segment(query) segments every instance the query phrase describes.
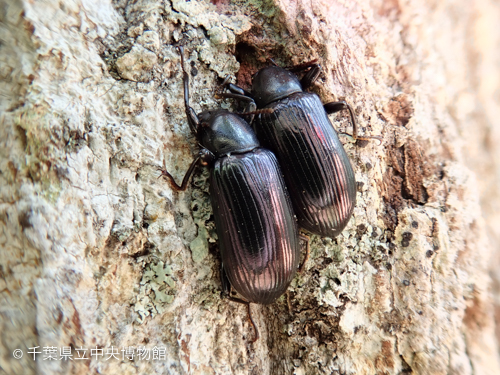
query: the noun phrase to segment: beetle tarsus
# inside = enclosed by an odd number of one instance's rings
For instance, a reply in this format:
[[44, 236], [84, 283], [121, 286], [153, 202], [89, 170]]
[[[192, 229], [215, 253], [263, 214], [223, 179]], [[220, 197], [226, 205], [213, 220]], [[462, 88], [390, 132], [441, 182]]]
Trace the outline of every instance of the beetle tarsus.
[[358, 126], [356, 121], [352, 107], [345, 101], [338, 101], [336, 102], [332, 102], [324, 104], [325, 111], [329, 114], [333, 114], [340, 111], [344, 110], [348, 110], [350, 117], [353, 129], [353, 134], [351, 135], [347, 133], [338, 133], [344, 135], [349, 135], [356, 141], [360, 140], [365, 141], [369, 141], [375, 138], [381, 145], [382, 141], [382, 136], [360, 136], [357, 134], [358, 130]]

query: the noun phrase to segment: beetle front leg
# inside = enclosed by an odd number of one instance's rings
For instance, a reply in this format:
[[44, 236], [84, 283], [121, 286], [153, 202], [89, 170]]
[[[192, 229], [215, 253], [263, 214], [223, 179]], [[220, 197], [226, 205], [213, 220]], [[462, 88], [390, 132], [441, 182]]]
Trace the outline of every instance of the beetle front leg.
[[227, 83], [229, 84], [226, 84], [227, 89], [233, 93], [249, 97], [251, 98], [252, 97], [251, 93], [238, 86], [231, 83]]
[[257, 109], [256, 103], [253, 98], [238, 94], [228, 93], [218, 93], [214, 96], [217, 99], [231, 98], [248, 103], [244, 111], [245, 112], [237, 113], [239, 115], [249, 116], [248, 122], [250, 125], [253, 121], [255, 114], [260, 113]]
[[[233, 84], [228, 83], [230, 76], [227, 76], [224, 80], [220, 88], [214, 96], [217, 99], [222, 99], [229, 98], [237, 100], [237, 101], [246, 103], [246, 107], [243, 113], [238, 113], [241, 115], [249, 115], [250, 117], [248, 122], [252, 123], [257, 106], [253, 98], [249, 92]], [[223, 91], [226, 87], [231, 93], [224, 93]]]
[[251, 111], [255, 110], [256, 108], [255, 102], [253, 98], [244, 95], [233, 93], [223, 93], [219, 92], [214, 95], [215, 99], [221, 99], [230, 98], [238, 100], [238, 101], [247, 103], [247, 108]]
[[348, 110], [350, 115], [351, 121], [353, 128], [353, 134], [351, 135], [347, 133], [339, 133], [342, 134], [352, 136], [354, 140], [363, 140], [368, 141], [372, 139], [378, 140], [380, 145], [382, 142], [382, 136], [358, 136], [357, 131], [358, 130], [357, 123], [355, 119], [354, 112], [351, 106], [347, 102], [343, 101], [339, 101], [337, 102], [332, 102], [324, 104], [324, 108], [327, 114], [332, 114], [338, 112], [342, 110]]
[[311, 61], [293, 66], [285, 68], [287, 70], [293, 73], [300, 73], [307, 70], [306, 74], [302, 78], [300, 81], [303, 90], [305, 90], [311, 86], [318, 78], [322, 71], [321, 66], [317, 63], [317, 59]]
[[231, 83], [229, 83], [231, 76], [227, 75], [217, 91], [219, 92], [223, 92], [223, 91], [226, 87], [231, 93], [249, 97], [251, 98], [252, 97], [251, 93], [238, 86]]
[[310, 70], [304, 75], [300, 81], [301, 85], [304, 90], [308, 89], [318, 78], [323, 70], [319, 64], [313, 64]]
[[[229, 83], [230, 77], [228, 74], [214, 96], [217, 99], [230, 98], [247, 103], [247, 108], [245, 112], [255, 111], [256, 107], [254, 100], [251, 93], [236, 85]], [[226, 87], [231, 93], [225, 93], [223, 92]]]

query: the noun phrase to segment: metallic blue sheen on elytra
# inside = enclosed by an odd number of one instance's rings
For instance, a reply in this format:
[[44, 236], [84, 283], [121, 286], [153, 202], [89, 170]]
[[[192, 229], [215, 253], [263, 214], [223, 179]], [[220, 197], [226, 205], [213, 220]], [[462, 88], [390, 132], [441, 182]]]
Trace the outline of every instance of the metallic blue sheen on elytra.
[[257, 135], [264, 147], [268, 148], [276, 154], [287, 185], [300, 226], [314, 233], [324, 236], [335, 237], [345, 228], [353, 211], [356, 200], [356, 181], [350, 161], [339, 139], [336, 131], [331, 123], [317, 94], [302, 92], [295, 92], [279, 100], [268, 103], [264, 108], [272, 108], [275, 112], [268, 114], [259, 114], [255, 120], [254, 125]]
[[220, 157], [212, 165], [210, 177], [210, 194], [216, 225], [223, 266], [230, 283], [237, 292], [250, 302], [269, 304], [273, 302], [285, 292], [295, 275], [299, 261], [299, 249], [297, 225], [293, 213], [291, 203], [274, 154], [266, 149], [256, 148], [252, 151]]

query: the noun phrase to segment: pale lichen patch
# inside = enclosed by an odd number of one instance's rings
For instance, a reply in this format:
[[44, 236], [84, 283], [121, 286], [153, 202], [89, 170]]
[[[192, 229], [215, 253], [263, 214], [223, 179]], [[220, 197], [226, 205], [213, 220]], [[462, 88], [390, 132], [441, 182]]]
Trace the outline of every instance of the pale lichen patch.
[[165, 306], [173, 302], [175, 297], [175, 282], [172, 276], [173, 272], [169, 265], [165, 265], [161, 260], [156, 263], [151, 263], [147, 265], [140, 282], [140, 290], [136, 297], [136, 302], [133, 309], [138, 313], [137, 321], [142, 324], [148, 316], [153, 317], [161, 313], [165, 310]]

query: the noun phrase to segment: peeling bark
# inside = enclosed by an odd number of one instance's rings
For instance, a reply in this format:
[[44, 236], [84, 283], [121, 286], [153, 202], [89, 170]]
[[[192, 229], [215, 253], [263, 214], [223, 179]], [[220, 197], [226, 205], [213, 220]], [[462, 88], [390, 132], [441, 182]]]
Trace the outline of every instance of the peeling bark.
[[[1, 312], [0, 372], [11, 374], [165, 373], [177, 374], [500, 374], [494, 315], [498, 315], [500, 212], [498, 152], [500, 107], [499, 6], [492, 1], [417, 3], [393, 1], [358, 2], [304, 1], [122, 1], [4, 2], [0, 16], [1, 84], [0, 210], [1, 232], [0, 284]], [[197, 148], [185, 119], [179, 58], [175, 45], [185, 45], [195, 111], [221, 106], [234, 109], [233, 103], [213, 100], [214, 89], [228, 73], [244, 88], [250, 84], [252, 74], [272, 58], [283, 67], [317, 59], [325, 70], [313, 89], [325, 102], [344, 99], [353, 106], [363, 134], [382, 134], [382, 146], [373, 142], [361, 147], [345, 141], [358, 181], [357, 205], [348, 227], [335, 239], [311, 236], [312, 255], [304, 273], [297, 276], [286, 294], [271, 306], [252, 306], [262, 339], [252, 344], [253, 331], [243, 306], [220, 299], [219, 255], [208, 193], [207, 171], [199, 167], [186, 194], [173, 192], [157, 170], [164, 165], [180, 182]], [[51, 354], [47, 347], [72, 351], [73, 361], [44, 359]], [[340, 114], [331, 118], [337, 128], [350, 131], [346, 117]], [[138, 357], [140, 347], [152, 350], [150, 360]], [[87, 349], [87, 360], [77, 360], [79, 348]], [[103, 349], [103, 357], [91, 357], [90, 349]], [[14, 349], [21, 349], [25, 356], [15, 360]], [[36, 361], [28, 349], [39, 346]], [[117, 358], [106, 359], [113, 347]]]

